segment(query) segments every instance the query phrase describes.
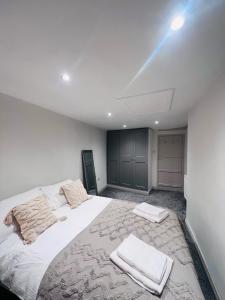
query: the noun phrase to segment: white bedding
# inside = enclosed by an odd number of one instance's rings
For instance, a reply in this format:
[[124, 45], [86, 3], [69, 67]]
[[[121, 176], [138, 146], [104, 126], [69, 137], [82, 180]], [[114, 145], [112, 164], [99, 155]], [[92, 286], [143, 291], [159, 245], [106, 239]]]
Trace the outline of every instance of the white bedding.
[[76, 236], [90, 224], [110, 202], [112, 199], [98, 196], [93, 196], [91, 199], [85, 202], [75, 209], [70, 209], [69, 205], [65, 205], [56, 210], [55, 212], [58, 217], [63, 216], [67, 216], [66, 220], [55, 224], [42, 233], [34, 243], [30, 245], [24, 245], [22, 241], [16, 233], [12, 233], [5, 241], [0, 244], [0, 266], [1, 270], [0, 275], [0, 281], [4, 284], [14, 293], [22, 299], [27, 300], [27, 299], [32, 300], [36, 299], [39, 286], [47, 268], [56, 255]]

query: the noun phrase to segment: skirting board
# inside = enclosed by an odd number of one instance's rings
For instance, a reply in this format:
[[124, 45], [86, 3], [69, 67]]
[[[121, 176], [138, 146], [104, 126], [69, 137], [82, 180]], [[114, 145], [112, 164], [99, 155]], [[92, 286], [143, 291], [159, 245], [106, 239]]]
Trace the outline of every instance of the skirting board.
[[185, 220], [185, 224], [188, 231], [191, 237], [194, 242], [195, 245], [200, 258], [204, 268], [209, 280], [212, 287], [215, 295], [217, 299], [217, 300], [221, 300], [218, 293], [213, 281], [210, 274], [208, 270], [207, 264], [204, 256], [197, 241], [197, 239], [193, 230], [192, 229], [190, 224], [187, 218]]
[[183, 194], [183, 188], [179, 188], [166, 186], [158, 186], [154, 187], [155, 190], [170, 191], [178, 192], [182, 192]]
[[126, 191], [139, 193], [141, 194], [148, 195], [150, 191], [151, 190], [144, 191], [146, 190], [141, 190], [129, 188], [124, 187], [110, 184], [108, 184], [107, 187], [109, 187], [118, 189]]

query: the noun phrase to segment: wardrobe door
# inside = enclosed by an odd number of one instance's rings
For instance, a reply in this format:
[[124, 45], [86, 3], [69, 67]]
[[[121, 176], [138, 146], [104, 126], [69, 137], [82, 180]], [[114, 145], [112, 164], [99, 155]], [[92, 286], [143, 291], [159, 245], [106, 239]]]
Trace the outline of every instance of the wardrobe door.
[[133, 170], [134, 178], [134, 188], [146, 190], [148, 187], [148, 129], [137, 129], [139, 130], [134, 130], [133, 135], [134, 146], [133, 151], [133, 164], [134, 172]]
[[119, 132], [117, 131], [109, 131], [107, 134], [107, 173], [108, 183], [111, 184], [119, 184], [119, 157], [120, 139]]
[[133, 131], [131, 130], [124, 130], [120, 132], [120, 166], [119, 170], [120, 176], [120, 185], [122, 185], [126, 187], [133, 187], [134, 180], [133, 159], [133, 146], [134, 148], [133, 141]]

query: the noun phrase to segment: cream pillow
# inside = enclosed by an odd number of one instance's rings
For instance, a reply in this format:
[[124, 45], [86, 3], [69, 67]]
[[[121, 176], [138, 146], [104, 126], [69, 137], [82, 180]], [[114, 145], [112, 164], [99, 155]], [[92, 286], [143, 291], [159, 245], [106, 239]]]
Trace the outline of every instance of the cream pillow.
[[12, 224], [13, 222], [18, 224], [19, 231], [23, 239], [25, 244], [28, 244], [34, 242], [40, 234], [46, 230], [49, 227], [58, 221], [56, 217], [51, 211], [51, 209], [48, 204], [46, 197], [42, 195], [35, 198], [26, 203], [17, 206], [12, 209], [8, 214], [5, 219], [5, 224], [8, 225]]
[[90, 197], [87, 193], [80, 179], [77, 180], [72, 182], [64, 185], [63, 184], [62, 189], [66, 198], [66, 199], [71, 207], [71, 208], [75, 208], [81, 204], [83, 202], [89, 199]]
[[66, 180], [60, 183], [59, 193], [60, 195], [64, 195], [64, 193], [62, 187], [62, 186], [67, 184], [70, 183], [74, 182], [74, 181], [69, 179], [67, 180]]
[[18, 229], [14, 224], [6, 226], [4, 223], [4, 220], [7, 213], [16, 206], [25, 203], [38, 196], [42, 195], [42, 193], [39, 188], [35, 188], [33, 189], [16, 195], [6, 199], [0, 201], [0, 243], [6, 240], [10, 234], [17, 231]]

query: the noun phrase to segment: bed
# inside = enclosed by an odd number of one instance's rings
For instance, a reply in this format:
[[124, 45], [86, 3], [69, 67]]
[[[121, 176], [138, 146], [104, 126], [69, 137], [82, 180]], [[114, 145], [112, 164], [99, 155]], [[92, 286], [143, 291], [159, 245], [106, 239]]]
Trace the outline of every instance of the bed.
[[[97, 196], [93, 196], [73, 210], [66, 204], [58, 208], [54, 213], [58, 216], [68, 216], [64, 222], [59, 222], [48, 228], [33, 244], [24, 245], [17, 233], [13, 232], [0, 245], [0, 281], [11, 291], [23, 300], [60, 299], [108, 299], [112, 300], [119, 299], [136, 299], [140, 300], [149, 299], [163, 299], [170, 300], [174, 299], [197, 300], [204, 299], [197, 277], [189, 251], [175, 212], [169, 211], [169, 217], [159, 224], [150, 222], [132, 213], [134, 207], [136, 203], [123, 200], [118, 200]], [[161, 296], [153, 295], [137, 284], [110, 260], [110, 254], [131, 232], [139, 238], [155, 247], [170, 256], [174, 261], [173, 269]]]

